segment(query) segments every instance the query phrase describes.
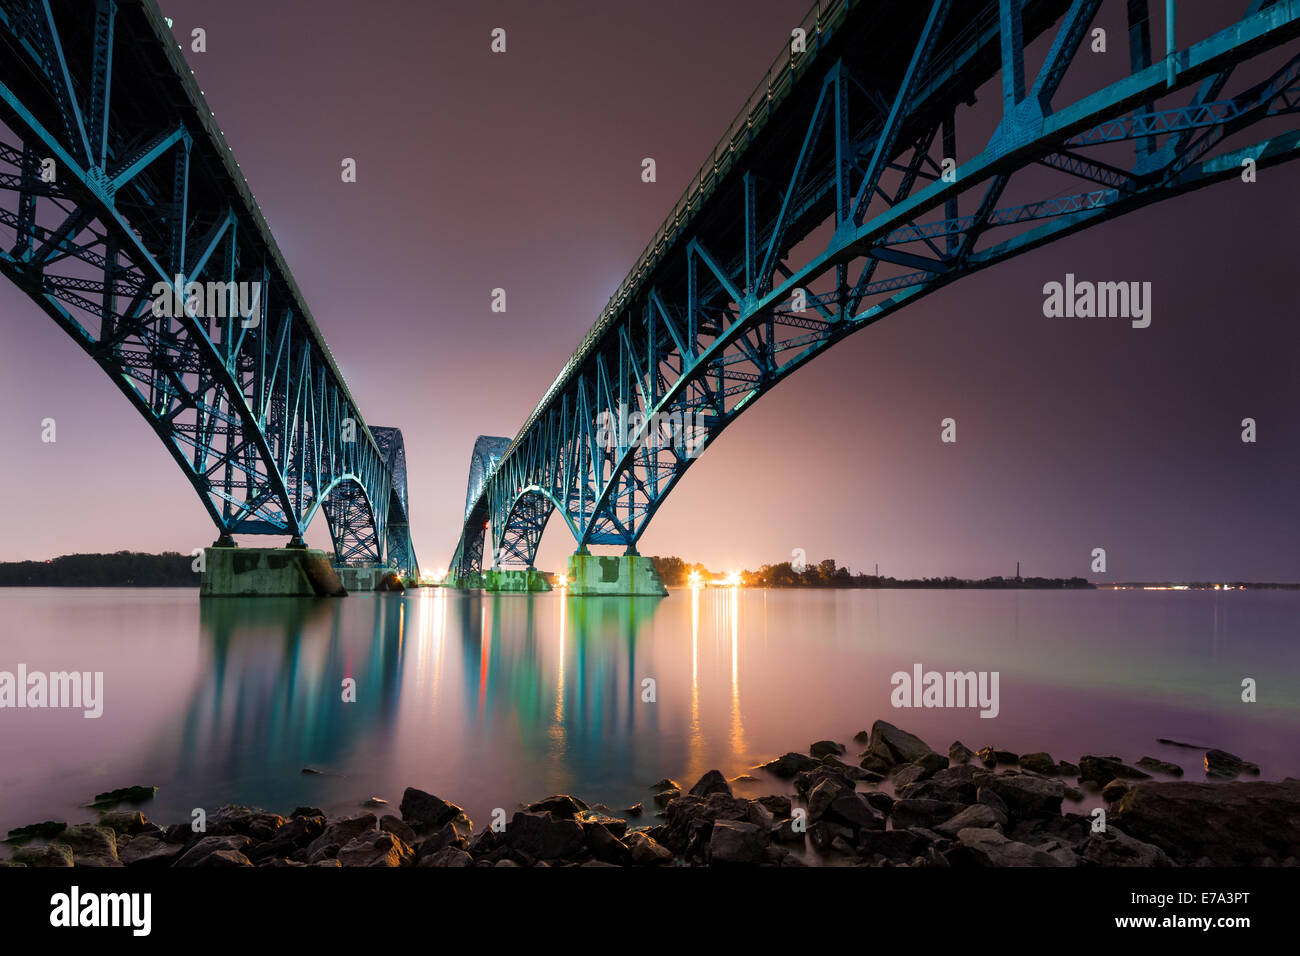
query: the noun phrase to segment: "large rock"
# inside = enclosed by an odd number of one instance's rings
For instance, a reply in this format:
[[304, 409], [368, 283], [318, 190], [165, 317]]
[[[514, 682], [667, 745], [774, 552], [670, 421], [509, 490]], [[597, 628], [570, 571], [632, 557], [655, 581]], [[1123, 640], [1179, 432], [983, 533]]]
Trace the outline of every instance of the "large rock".
[[942, 835], [955, 838], [962, 829], [992, 829], [1004, 827], [1007, 823], [1006, 815], [989, 806], [981, 804], [975, 804], [967, 807], [950, 819], [936, 826], [935, 831]]
[[1018, 764], [1021, 769], [1045, 775], [1053, 775], [1056, 771], [1056, 764], [1047, 752], [1036, 752], [1020, 756]]
[[1066, 864], [1063, 860], [1045, 851], [1011, 840], [996, 830], [984, 828], [969, 828], [958, 831], [957, 838], [961, 849], [966, 857], [980, 866], [997, 867], [1058, 867]]
[[1281, 863], [1289, 857], [1300, 857], [1300, 782], [1236, 782], [1221, 784], [1174, 781], [1138, 783], [1122, 798], [1109, 821], [1134, 838], [1158, 846], [1179, 864], [1189, 864], [1204, 858], [1218, 866], [1254, 866], [1270, 861]]
[[69, 847], [56, 844], [43, 845], [45, 846], [23, 848], [13, 852], [13, 862], [35, 868], [53, 868], [74, 867], [74, 857], [73, 852]]
[[673, 858], [673, 852], [642, 831], [635, 831], [627, 836], [626, 844], [629, 848], [633, 865], [641, 866], [660, 865], [672, 862]]
[[122, 865], [117, 854], [116, 835], [113, 830], [107, 827], [88, 824], [67, 827], [51, 843], [68, 847], [74, 855], [74, 865], [96, 867], [118, 867]]
[[1114, 867], [1169, 867], [1174, 865], [1168, 855], [1157, 846], [1134, 839], [1110, 824], [1104, 832], [1092, 833], [1080, 852], [1083, 860], [1091, 865]]
[[731, 797], [732, 791], [726, 779], [720, 771], [714, 769], [706, 772], [689, 791], [693, 796], [706, 797], [714, 793], [723, 793]]
[[809, 753], [814, 757], [820, 759], [828, 755], [836, 756], [843, 755], [846, 751], [846, 746], [830, 740], [822, 740], [810, 744]]
[[1011, 816], [1042, 816], [1059, 814], [1064, 794], [1064, 785], [1060, 780], [1043, 778], [1026, 774], [997, 774], [984, 777], [980, 782], [980, 789], [992, 791], [1001, 798]]
[[212, 865], [207, 862], [207, 858], [217, 853], [224, 854], [218, 864], [240, 865], [234, 857], [244, 857], [244, 852], [253, 842], [246, 836], [235, 834], [222, 836], [207, 836], [201, 839], [176, 860], [175, 866], [180, 867], [194, 867]]
[[506, 845], [539, 860], [553, 860], [562, 859], [579, 853], [584, 847], [584, 832], [581, 824], [573, 820], [557, 818], [548, 813], [520, 811], [515, 813], [504, 834]]
[[327, 857], [332, 858], [337, 856], [338, 850], [362, 834], [378, 830], [378, 821], [374, 813], [367, 813], [337, 821], [327, 826], [322, 833], [307, 846], [306, 853], [309, 862], [314, 862]]
[[133, 839], [119, 851], [119, 859], [125, 866], [146, 868], [171, 866], [185, 850], [184, 845], [168, 843], [148, 835], [140, 835]]
[[714, 824], [709, 844], [709, 858], [711, 865], [719, 866], [736, 865], [757, 865], [763, 861], [764, 851], [768, 843], [768, 837], [765, 831], [753, 824], [721, 819]]
[[763, 765], [763, 769], [779, 777], [787, 779], [802, 771], [812, 770], [820, 765], [820, 761], [807, 755], [790, 752]]
[[447, 846], [434, 853], [419, 860], [418, 867], [470, 867], [474, 865], [472, 857], [465, 851], [456, 847]]
[[1232, 779], [1243, 773], [1258, 775], [1260, 771], [1257, 765], [1246, 761], [1236, 755], [1217, 749], [1209, 749], [1204, 756], [1204, 764], [1208, 778], [1214, 779]]
[[977, 793], [975, 779], [976, 773], [983, 773], [977, 767], [968, 763], [961, 763], [942, 770], [927, 779], [897, 789], [900, 798], [928, 798], [951, 802], [970, 803], [975, 801]]
[[426, 829], [436, 829], [453, 820], [463, 812], [461, 808], [449, 803], [434, 795], [415, 788], [407, 788], [404, 792], [400, 807], [401, 818], [417, 830]]
[[562, 794], [551, 796], [528, 806], [528, 810], [534, 812], [549, 812], [558, 818], [571, 819], [581, 812], [589, 809], [588, 804], [570, 795]]
[[882, 720], [877, 720], [872, 726], [868, 752], [891, 765], [916, 762], [932, 752], [932, 748], [918, 737]]
[[337, 858], [340, 864], [347, 867], [388, 867], [392, 868], [413, 865], [415, 861], [415, 852], [400, 838], [386, 831], [375, 832], [367, 831], [340, 848]]
[[1080, 758], [1080, 766], [1079, 779], [1103, 787], [1112, 780], [1149, 779], [1149, 774], [1123, 763], [1119, 758], [1112, 756], [1103, 756], [1087, 755]]
[[1145, 756], [1135, 763], [1139, 767], [1147, 771], [1151, 771], [1175, 777], [1182, 777], [1184, 772], [1181, 766], [1149, 756]]
[[958, 803], [922, 798], [908, 798], [894, 802], [891, 811], [891, 822], [896, 829], [903, 829], [920, 827], [931, 829], [956, 815], [965, 808]]
[[955, 741], [950, 745], [949, 752], [949, 756], [951, 764], [967, 764], [974, 755], [974, 752], [959, 741]]

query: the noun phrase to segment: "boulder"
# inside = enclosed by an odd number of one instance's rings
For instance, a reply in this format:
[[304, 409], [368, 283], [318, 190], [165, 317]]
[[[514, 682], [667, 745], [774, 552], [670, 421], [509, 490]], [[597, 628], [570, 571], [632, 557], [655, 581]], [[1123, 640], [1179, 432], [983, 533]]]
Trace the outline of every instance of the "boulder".
[[446, 802], [434, 795], [415, 788], [407, 788], [404, 792], [400, 805], [401, 819], [417, 830], [430, 830], [439, 828], [463, 813], [461, 808]]
[[506, 844], [513, 849], [527, 854], [536, 860], [557, 860], [576, 854], [582, 850], [585, 840], [583, 827], [574, 820], [558, 818], [546, 812], [519, 811], [515, 813], [504, 834]]
[[621, 866], [630, 865], [632, 857], [631, 851], [611, 829], [602, 823], [586, 823], [583, 827], [587, 846], [597, 861]]
[[250, 867], [254, 865], [245, 854], [231, 849], [220, 849], [206, 855], [194, 866], [206, 868], [236, 868]]
[[178, 867], [194, 867], [206, 865], [206, 857], [219, 852], [226, 854], [216, 865], [240, 865], [234, 857], [238, 856], [247, 859], [243, 852], [253, 843], [247, 836], [235, 834], [220, 836], [207, 836], [201, 839], [180, 856], [174, 864]]
[[571, 819], [580, 812], [589, 810], [588, 804], [570, 795], [563, 794], [561, 795], [554, 795], [532, 804], [528, 805], [527, 809], [532, 812], [548, 812], [558, 818]]
[[959, 741], [955, 741], [950, 745], [949, 752], [950, 763], [957, 764], [967, 764], [975, 753], [968, 748]]
[[[873, 725], [867, 750], [869, 754], [876, 756], [890, 765], [915, 762], [933, 751], [931, 747], [918, 737], [882, 720], [876, 720]], [[878, 769], [872, 766], [865, 769]]]
[[1081, 852], [1082, 859], [1090, 865], [1113, 867], [1170, 867], [1174, 865], [1168, 855], [1158, 847], [1132, 838], [1113, 826], [1108, 826], [1104, 832], [1091, 833]]
[[689, 791], [693, 796], [706, 797], [714, 793], [723, 793], [731, 797], [732, 791], [726, 779], [720, 771], [714, 769], [706, 772]]
[[893, 805], [890, 816], [894, 829], [919, 827], [931, 828], [950, 819], [964, 809], [962, 804], [924, 798], [909, 798], [896, 801]]
[[379, 819], [379, 830], [393, 834], [407, 844], [414, 844], [416, 840], [416, 833], [412, 828], [395, 816], [391, 815], [385, 815]]
[[1102, 788], [1101, 795], [1104, 801], [1108, 803], [1113, 803], [1119, 800], [1129, 789], [1129, 785], [1121, 779], [1116, 779], [1109, 782]]
[[122, 865], [117, 854], [116, 834], [108, 827], [89, 824], [82, 824], [68, 827], [54, 839], [53, 844], [66, 846], [72, 851], [75, 866], [108, 867], [118, 867]]
[[119, 858], [124, 866], [146, 868], [171, 866], [185, 851], [184, 845], [169, 843], [148, 835], [140, 835], [131, 840], [127, 845], [119, 850]]
[[1300, 782], [1235, 782], [1224, 784], [1173, 781], [1139, 783], [1123, 796], [1109, 821], [1135, 839], [1159, 846], [1178, 864], [1185, 865], [1204, 859], [1217, 866], [1255, 866], [1270, 860], [1281, 863], [1289, 857], [1300, 857]]
[[1136, 762], [1136, 766], [1148, 771], [1155, 772], [1174, 777], [1183, 777], [1184, 771], [1179, 765], [1149, 756], [1145, 756]]
[[664, 778], [649, 787], [650, 791], [661, 792], [672, 790], [681, 790], [681, 784], [669, 778]]
[[158, 787], [140, 786], [125, 787], [96, 794], [92, 806], [99, 807], [108, 807], [124, 802], [141, 802], [152, 799], [156, 794]]
[[1101, 756], [1087, 755], [1080, 758], [1080, 780], [1102, 787], [1114, 779], [1149, 779], [1149, 775], [1141, 770], [1127, 765], [1114, 756]]
[[672, 851], [658, 842], [643, 831], [635, 831], [627, 836], [626, 842], [631, 854], [631, 861], [633, 865], [640, 866], [659, 865], [672, 862], [674, 857]]
[[1049, 776], [1056, 774], [1056, 764], [1046, 752], [1036, 752], [1020, 756], [1018, 764], [1021, 769]]
[[1005, 764], [1018, 764], [1019, 756], [1013, 752], [1002, 750], [996, 750], [989, 745], [977, 751], [976, 755], [986, 767], [993, 767], [1000, 763]]
[[1212, 779], [1232, 779], [1243, 773], [1258, 775], [1260, 771], [1258, 765], [1245, 761], [1236, 755], [1217, 749], [1209, 749], [1204, 756], [1204, 764], [1207, 776]]
[[939, 834], [954, 838], [962, 829], [993, 829], [1005, 827], [1007, 823], [1006, 815], [987, 805], [981, 804], [973, 804], [934, 828]]
[[982, 772], [975, 766], [968, 763], [960, 763], [939, 771], [929, 778], [901, 788], [895, 783], [898, 795], [903, 798], [928, 798], [952, 802], [971, 803], [975, 801], [977, 793], [977, 787], [974, 781], [975, 775]]
[[884, 814], [873, 807], [864, 794], [846, 790], [837, 795], [824, 813], [826, 819], [845, 824], [856, 829], [861, 828], [883, 830], [886, 824]]
[[821, 740], [811, 744], [809, 748], [809, 752], [812, 757], [820, 759], [828, 755], [837, 756], [845, 754], [847, 749], [845, 745], [829, 740]]
[[[337, 821], [327, 826], [319, 836], [315, 837], [306, 848], [306, 854], [309, 862], [315, 862], [324, 856], [335, 857], [338, 849], [365, 833], [378, 830], [378, 820], [374, 814], [368, 812], [357, 816]], [[329, 847], [334, 847], [333, 852], [327, 852]]]
[[387, 831], [367, 831], [340, 848], [337, 857], [339, 864], [348, 867], [395, 867], [409, 866], [415, 864], [415, 852], [402, 839]]
[[74, 853], [68, 846], [57, 844], [50, 844], [43, 846], [19, 849], [14, 851], [12, 858], [13, 862], [35, 868], [58, 868], [74, 866]]
[[806, 755], [790, 752], [763, 765], [763, 769], [779, 777], [787, 779], [792, 777], [799, 772], [813, 769], [820, 765], [818, 760]]
[[421, 858], [417, 865], [421, 867], [468, 867], [473, 866], [473, 859], [468, 853], [457, 847], [447, 846], [432, 854]]
[[998, 774], [989, 776], [980, 783], [980, 791], [988, 790], [997, 795], [1006, 807], [1009, 816], [1042, 816], [1059, 814], [1064, 793], [1064, 785], [1060, 780], [1044, 778], [1026, 774]]
[[993, 867], [1059, 867], [1065, 864], [1063, 860], [1045, 851], [1008, 839], [1003, 833], [987, 828], [967, 828], [958, 832], [957, 839], [964, 856], [980, 866]]
[[99, 825], [108, 827], [118, 834], [126, 834], [135, 835], [145, 830], [149, 825], [143, 814], [139, 811], [114, 811], [100, 814]]
[[755, 824], [721, 819], [714, 824], [709, 844], [709, 863], [715, 866], [740, 865], [756, 865], [763, 862], [764, 851], [768, 844], [768, 834]]

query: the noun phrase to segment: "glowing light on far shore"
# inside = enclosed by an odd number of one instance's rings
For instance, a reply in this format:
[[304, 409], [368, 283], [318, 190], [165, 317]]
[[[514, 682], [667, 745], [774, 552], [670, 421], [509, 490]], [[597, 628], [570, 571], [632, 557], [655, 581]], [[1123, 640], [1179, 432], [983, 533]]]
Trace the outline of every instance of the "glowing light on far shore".
[[688, 578], [689, 586], [693, 589], [699, 589], [702, 584], [702, 577], [698, 571], [691, 571]]
[[558, 574], [556, 578], [557, 586], [562, 589], [567, 588], [569, 582], [567, 574]]
[[725, 580], [726, 587], [739, 587], [742, 583], [742, 579], [741, 572], [737, 571], [732, 571], [727, 576]]

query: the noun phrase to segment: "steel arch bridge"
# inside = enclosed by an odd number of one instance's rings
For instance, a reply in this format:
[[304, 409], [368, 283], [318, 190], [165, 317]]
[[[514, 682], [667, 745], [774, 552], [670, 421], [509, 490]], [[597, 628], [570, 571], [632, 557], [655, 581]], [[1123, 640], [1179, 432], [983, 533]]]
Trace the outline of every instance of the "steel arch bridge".
[[[1164, 56], [1154, 54], [1148, 0], [1126, 0], [1128, 76], [1070, 101], [1057, 93], [1094, 24], [1102, 0], [925, 0], [891, 3], [820, 0], [802, 23], [803, 52], [792, 42], [763, 80], [496, 465], [472, 507], [452, 564], [461, 573], [481, 569], [483, 516], [489, 516], [495, 563], [531, 565], [548, 516], [558, 508], [582, 552], [590, 545], [619, 545], [634, 555], [639, 536], [702, 449], [776, 383], [837, 342], [961, 277], [1134, 210], [1241, 174], [1244, 160], [1263, 167], [1296, 158], [1300, 134], [1292, 127], [1263, 136], [1254, 128], [1300, 108], [1300, 57], [1291, 42], [1300, 36], [1300, 0], [1235, 0], [1240, 19], [1198, 43], [1178, 46], [1175, 0], [1166, 0]], [[958, 141], [979, 87], [1000, 76], [1001, 110], [995, 131]], [[1048, 49], [1037, 75], [1026, 74], [1026, 46], [1041, 35]], [[1248, 62], [1265, 77], [1231, 85], [1235, 68]], [[1258, 138], [1228, 149], [1230, 138], [1249, 131]], [[1004, 202], [1012, 182], [1029, 201]]]
[[324, 510], [339, 564], [384, 564], [419, 573], [408, 527], [404, 445], [399, 430], [367, 426], [155, 0], [0, 0], [0, 271], [26, 293], [90, 355], [151, 425], [194, 487], [226, 543], [236, 534], [289, 534], [296, 545], [318, 510]]

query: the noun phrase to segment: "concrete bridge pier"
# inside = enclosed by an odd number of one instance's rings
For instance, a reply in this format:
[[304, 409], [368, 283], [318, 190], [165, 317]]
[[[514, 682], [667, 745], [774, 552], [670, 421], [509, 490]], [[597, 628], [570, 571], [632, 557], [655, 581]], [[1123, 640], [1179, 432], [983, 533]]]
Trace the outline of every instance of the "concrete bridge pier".
[[204, 561], [200, 585], [200, 597], [309, 596], [344, 596], [348, 592], [331, 562], [331, 556], [322, 550], [306, 548], [300, 544], [282, 548], [249, 548], [223, 544], [223, 539], [204, 550]]
[[488, 569], [483, 572], [483, 589], [488, 592], [501, 593], [533, 593], [551, 591], [551, 585], [543, 573], [534, 568], [525, 569]]
[[583, 550], [570, 556], [568, 564], [567, 587], [569, 596], [666, 596], [668, 592], [651, 559], [632, 552], [621, 555], [593, 555]]
[[447, 573], [442, 583], [443, 587], [460, 590], [481, 590], [485, 587], [484, 574], [479, 572], [459, 572], [454, 570]]

